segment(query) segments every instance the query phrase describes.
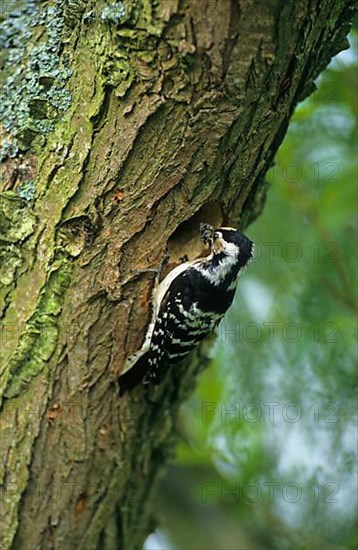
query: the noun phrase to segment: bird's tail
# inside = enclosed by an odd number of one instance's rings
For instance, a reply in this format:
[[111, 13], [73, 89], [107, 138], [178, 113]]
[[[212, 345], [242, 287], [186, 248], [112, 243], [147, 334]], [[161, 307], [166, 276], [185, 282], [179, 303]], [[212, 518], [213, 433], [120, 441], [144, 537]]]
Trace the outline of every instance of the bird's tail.
[[135, 387], [140, 384], [147, 372], [148, 366], [148, 352], [147, 352], [140, 356], [133, 366], [127, 371], [119, 377], [119, 395], [122, 396], [126, 391], [130, 391]]

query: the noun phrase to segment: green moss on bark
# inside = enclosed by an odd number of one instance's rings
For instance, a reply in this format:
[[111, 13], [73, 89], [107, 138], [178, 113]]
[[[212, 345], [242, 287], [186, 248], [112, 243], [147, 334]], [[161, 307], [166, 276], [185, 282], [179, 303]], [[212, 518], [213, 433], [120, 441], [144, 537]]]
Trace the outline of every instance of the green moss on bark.
[[48, 281], [40, 299], [38, 307], [28, 323], [20, 338], [18, 347], [14, 356], [10, 362], [8, 376], [3, 378], [8, 380], [4, 393], [5, 398], [15, 397], [22, 391], [26, 389], [32, 378], [40, 374], [56, 349], [58, 333], [58, 317], [61, 312], [65, 293], [70, 283], [73, 266], [71, 261], [63, 259], [58, 262], [57, 269], [50, 274]]
[[[4, 84], [1, 91], [2, 99], [0, 110], [0, 120], [7, 136], [0, 150], [0, 160], [18, 155], [19, 150], [25, 150], [34, 145], [44, 146], [46, 134], [54, 129], [56, 120], [67, 110], [71, 101], [71, 96], [66, 86], [71, 73], [69, 57], [61, 53], [65, 30], [64, 10], [65, 2], [57, 0], [54, 4], [42, 5], [35, 1], [15, 2], [7, 13], [0, 31], [0, 45], [5, 53], [2, 68]], [[35, 46], [31, 43], [39, 37]]]

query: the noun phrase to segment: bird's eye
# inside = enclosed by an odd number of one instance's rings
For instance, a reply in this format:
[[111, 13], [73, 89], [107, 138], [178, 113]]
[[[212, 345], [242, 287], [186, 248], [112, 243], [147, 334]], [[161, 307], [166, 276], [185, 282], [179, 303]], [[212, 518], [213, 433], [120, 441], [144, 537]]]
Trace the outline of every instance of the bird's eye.
[[216, 239], [220, 237], [220, 233], [218, 232], [214, 232], [213, 234], [213, 238]]

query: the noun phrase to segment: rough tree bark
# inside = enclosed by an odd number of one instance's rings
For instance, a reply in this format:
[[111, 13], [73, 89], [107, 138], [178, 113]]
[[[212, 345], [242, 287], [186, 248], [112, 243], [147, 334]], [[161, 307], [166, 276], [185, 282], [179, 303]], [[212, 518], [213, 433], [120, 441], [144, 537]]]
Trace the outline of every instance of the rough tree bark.
[[1, 548], [139, 549], [151, 529], [150, 498], [174, 443], [173, 432], [178, 406], [193, 387], [195, 365], [171, 373], [159, 389], [140, 388], [119, 400], [116, 381], [125, 357], [140, 347], [149, 315], [152, 280], [149, 275], [136, 275], [135, 270], [157, 266], [168, 244], [172, 263], [183, 255], [196, 255], [198, 220], [243, 227], [261, 211], [265, 193], [264, 177], [282, 140], [295, 105], [314, 89], [313, 81], [335, 53], [345, 47], [353, 3], [347, 0], [130, 0], [110, 4], [96, 1], [18, 2], [18, 14], [2, 14], [6, 23], [1, 62], [4, 83], [2, 117], [3, 156], [2, 191], [0, 196], [2, 356], [0, 380], [2, 398], [1, 429]]

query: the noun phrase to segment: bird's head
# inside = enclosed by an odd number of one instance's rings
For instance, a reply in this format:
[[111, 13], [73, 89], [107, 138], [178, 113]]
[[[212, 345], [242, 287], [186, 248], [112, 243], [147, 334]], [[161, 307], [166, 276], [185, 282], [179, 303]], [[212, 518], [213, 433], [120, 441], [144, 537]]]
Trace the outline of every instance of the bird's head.
[[215, 229], [208, 224], [201, 224], [200, 228], [201, 238], [204, 244], [209, 245], [209, 246], [214, 257], [229, 257], [236, 258], [241, 267], [245, 266], [252, 257], [253, 251], [253, 242], [244, 234], [234, 228], [226, 227], [222, 227]]

